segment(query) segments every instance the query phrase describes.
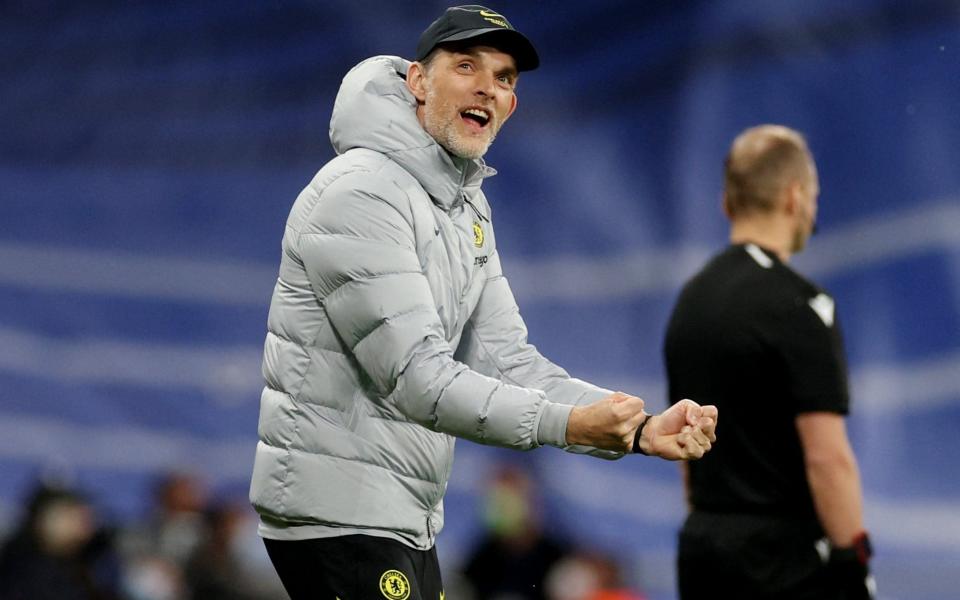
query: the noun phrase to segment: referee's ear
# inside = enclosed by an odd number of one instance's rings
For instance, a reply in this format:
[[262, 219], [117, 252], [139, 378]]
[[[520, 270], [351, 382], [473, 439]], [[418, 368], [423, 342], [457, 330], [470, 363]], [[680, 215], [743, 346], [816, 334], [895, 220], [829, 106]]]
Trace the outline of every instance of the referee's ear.
[[727, 219], [732, 221], [734, 217], [734, 213], [731, 205], [727, 195], [724, 191], [721, 198], [721, 208], [723, 212]]
[[803, 201], [803, 196], [804, 192], [802, 184], [799, 180], [794, 180], [785, 188], [785, 196], [784, 209], [787, 215], [792, 217], [799, 212]]

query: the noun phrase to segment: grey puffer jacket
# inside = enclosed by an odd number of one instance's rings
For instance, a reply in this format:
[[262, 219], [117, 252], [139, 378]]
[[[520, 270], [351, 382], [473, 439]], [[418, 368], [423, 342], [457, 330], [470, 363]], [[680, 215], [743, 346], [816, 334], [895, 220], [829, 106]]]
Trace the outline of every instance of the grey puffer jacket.
[[[261, 518], [261, 536], [294, 539], [361, 533], [392, 538], [419, 549], [431, 548], [443, 522], [442, 500], [451, 468], [455, 437], [515, 449], [530, 449], [545, 444], [563, 447], [570, 407], [602, 398], [610, 392], [576, 379], [542, 357], [526, 340], [526, 329], [501, 268], [487, 201], [479, 186], [494, 171], [479, 161], [455, 160], [424, 131], [415, 115], [416, 102], [403, 83], [408, 61], [380, 55], [358, 64], [344, 79], [333, 110], [330, 137], [339, 156], [325, 165], [298, 197], [286, 223], [279, 276], [270, 307], [264, 353], [259, 434], [250, 497]], [[572, 447], [567, 449], [615, 459], [616, 453]]]

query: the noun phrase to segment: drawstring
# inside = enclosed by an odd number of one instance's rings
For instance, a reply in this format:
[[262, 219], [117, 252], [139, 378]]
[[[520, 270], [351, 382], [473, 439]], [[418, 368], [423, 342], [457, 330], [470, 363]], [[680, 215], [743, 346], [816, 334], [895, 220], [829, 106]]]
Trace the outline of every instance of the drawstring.
[[464, 193], [462, 197], [465, 203], [469, 205], [472, 208], [479, 218], [490, 223], [490, 219], [483, 214], [479, 210], [466, 196]]

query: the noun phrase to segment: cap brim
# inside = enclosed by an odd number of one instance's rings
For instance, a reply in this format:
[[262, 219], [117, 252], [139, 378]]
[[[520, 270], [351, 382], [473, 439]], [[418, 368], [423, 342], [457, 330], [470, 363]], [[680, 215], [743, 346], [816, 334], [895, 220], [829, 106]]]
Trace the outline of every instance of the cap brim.
[[437, 44], [465, 41], [484, 36], [489, 40], [490, 45], [503, 51], [514, 57], [518, 71], [528, 71], [536, 69], [540, 62], [538, 54], [532, 44], [524, 35], [517, 31], [498, 27], [484, 28], [458, 32], [439, 40]]

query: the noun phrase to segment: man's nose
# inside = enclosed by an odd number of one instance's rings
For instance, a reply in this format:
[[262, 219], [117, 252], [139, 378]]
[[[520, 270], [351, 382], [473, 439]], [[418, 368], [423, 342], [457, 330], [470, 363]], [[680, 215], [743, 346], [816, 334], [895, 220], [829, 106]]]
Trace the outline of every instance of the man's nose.
[[480, 72], [476, 79], [476, 84], [475, 93], [482, 96], [493, 96], [494, 92], [495, 78], [492, 73]]

